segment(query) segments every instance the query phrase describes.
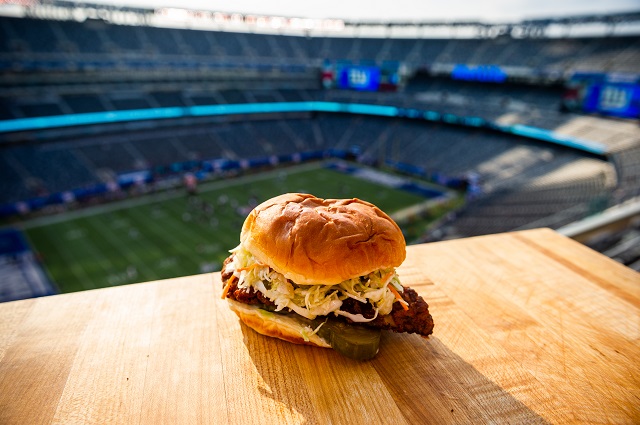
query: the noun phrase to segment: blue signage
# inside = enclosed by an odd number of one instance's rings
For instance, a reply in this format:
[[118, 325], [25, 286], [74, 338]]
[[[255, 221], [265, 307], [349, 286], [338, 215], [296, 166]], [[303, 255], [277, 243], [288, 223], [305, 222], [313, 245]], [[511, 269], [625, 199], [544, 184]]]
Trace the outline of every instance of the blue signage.
[[381, 72], [379, 68], [367, 66], [349, 66], [339, 69], [337, 79], [338, 88], [368, 91], [375, 91], [379, 88], [381, 77]]
[[451, 75], [453, 79], [469, 81], [489, 82], [502, 83], [507, 79], [507, 74], [499, 66], [493, 65], [479, 65], [475, 66], [471, 65], [458, 64], [453, 68]]
[[580, 109], [588, 113], [597, 113], [619, 117], [632, 118], [640, 118], [640, 76], [635, 74], [575, 73], [567, 84], [563, 98], [564, 105], [570, 110]]
[[596, 84], [589, 87], [583, 105], [584, 112], [599, 112], [605, 114], [622, 117], [629, 117], [631, 118], [640, 116], [640, 86], [634, 84], [624, 83], [609, 83], [605, 84]]

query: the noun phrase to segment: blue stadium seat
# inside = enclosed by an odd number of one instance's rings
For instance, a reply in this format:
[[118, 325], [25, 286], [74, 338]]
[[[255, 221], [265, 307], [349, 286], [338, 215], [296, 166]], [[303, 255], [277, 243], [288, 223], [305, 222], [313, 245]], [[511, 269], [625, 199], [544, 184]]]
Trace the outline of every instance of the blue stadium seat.
[[101, 21], [95, 21], [89, 20], [82, 23], [70, 21], [63, 21], [59, 22], [60, 27], [69, 41], [75, 44], [79, 53], [88, 54], [100, 54], [106, 52], [104, 44], [105, 36], [104, 34], [107, 29], [107, 24]]
[[61, 96], [64, 101], [71, 109], [75, 113], [84, 113], [104, 111], [107, 109], [97, 94], [81, 93], [79, 94], [65, 94]]
[[98, 180], [91, 170], [87, 169], [85, 165], [71, 152], [60, 146], [56, 148], [45, 146], [18, 146], [10, 149], [10, 153], [22, 169], [29, 173], [29, 175], [39, 180], [44, 188], [50, 193], [62, 192], [74, 188], [78, 188], [90, 183], [94, 183]]
[[4, 22], [3, 26], [19, 39], [26, 43], [29, 51], [36, 52], [53, 52], [57, 50], [59, 45], [59, 40], [51, 27], [51, 22], [38, 20], [26, 19], [3, 18]]

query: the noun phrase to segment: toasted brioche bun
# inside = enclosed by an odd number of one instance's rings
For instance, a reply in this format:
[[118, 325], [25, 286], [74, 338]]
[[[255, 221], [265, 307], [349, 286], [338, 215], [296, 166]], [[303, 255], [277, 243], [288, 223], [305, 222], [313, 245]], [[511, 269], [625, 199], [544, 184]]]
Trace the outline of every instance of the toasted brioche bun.
[[245, 220], [240, 237], [242, 245], [259, 260], [298, 284], [311, 285], [333, 285], [348, 279], [368, 274], [379, 269], [397, 267], [405, 260], [406, 244], [400, 228], [389, 216], [372, 204], [358, 199], [323, 199], [307, 194], [291, 193], [278, 196], [264, 202], [256, 207]]
[[305, 325], [291, 316], [274, 313], [270, 313], [260, 309], [254, 305], [250, 305], [227, 299], [230, 307], [238, 316], [242, 322], [260, 334], [285, 340], [292, 343], [299, 344], [316, 346], [326, 348], [332, 348], [327, 341], [316, 334], [308, 335], [308, 340], [305, 340], [302, 335]]

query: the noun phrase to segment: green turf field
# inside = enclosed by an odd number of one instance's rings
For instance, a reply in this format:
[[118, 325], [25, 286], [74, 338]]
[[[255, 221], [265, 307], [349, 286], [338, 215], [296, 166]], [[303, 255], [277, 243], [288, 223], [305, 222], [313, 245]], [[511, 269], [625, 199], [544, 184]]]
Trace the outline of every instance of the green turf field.
[[62, 293], [195, 274], [219, 269], [229, 250], [237, 245], [242, 224], [247, 213], [250, 199], [259, 202], [285, 192], [308, 192], [323, 198], [344, 198], [357, 197], [372, 202], [388, 213], [425, 201], [422, 197], [403, 191], [388, 188], [335, 171], [326, 169], [319, 163], [305, 165], [201, 185], [196, 199], [188, 197], [183, 190], [171, 191], [31, 222], [25, 225], [25, 231], [35, 251], [41, 255], [50, 276]]

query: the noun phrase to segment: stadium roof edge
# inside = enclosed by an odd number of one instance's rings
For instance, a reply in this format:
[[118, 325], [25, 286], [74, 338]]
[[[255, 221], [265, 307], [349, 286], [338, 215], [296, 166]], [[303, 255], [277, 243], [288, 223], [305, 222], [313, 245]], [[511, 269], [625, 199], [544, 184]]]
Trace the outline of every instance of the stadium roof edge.
[[[420, 21], [360, 21], [344, 19], [339, 17], [332, 17], [326, 19], [339, 19], [346, 25], [360, 26], [364, 25], [387, 26], [405, 26], [409, 25], [442, 26], [470, 25], [475, 26], [530, 25], [565, 24], [577, 24], [598, 22], [607, 23], [635, 22], [640, 21], [640, 10], [628, 10], [630, 11], [607, 14], [590, 14], [561, 17], [535, 18], [512, 22], [495, 23], [476, 20]], [[33, 0], [34, 4], [50, 5], [70, 7], [87, 7], [142, 13], [157, 9], [153, 7], [135, 7], [87, 2], [71, 2], [67, 0]], [[210, 12], [218, 12], [231, 15], [265, 15], [262, 14], [218, 11], [212, 10]], [[307, 19], [310, 17], [298, 16], [286, 16], [276, 15], [286, 19]], [[9, 0], [5, 3], [25, 4], [22, 0], [13, 1]]]
[[538, 25], [543, 26], [555, 24], [561, 24], [566, 25], [595, 23], [614, 24], [640, 21], [640, 11], [632, 11], [610, 14], [578, 15], [574, 16], [527, 19], [519, 21], [498, 23], [475, 20], [422, 21], [378, 21], [370, 20], [366, 21], [348, 20], [344, 20], [345, 26], [451, 26], [481, 26], [485, 27], [504, 26], [533, 25]]
[[[269, 33], [285, 34], [290, 32], [318, 36], [338, 36], [355, 32], [357, 36], [364, 36], [364, 32], [372, 32], [373, 36], [395, 37], [395, 32], [408, 30], [418, 32], [447, 30], [456, 32], [463, 28], [471, 30], [472, 36], [493, 37], [511, 33], [514, 37], [545, 37], [545, 31], [549, 28], [571, 28], [578, 26], [585, 28], [594, 25], [607, 28], [602, 35], [612, 36], [621, 24], [635, 24], [631, 31], [640, 33], [640, 10], [630, 10], [625, 12], [526, 19], [520, 21], [494, 22], [477, 20], [405, 21], [370, 20], [359, 20], [336, 18], [317, 19], [305, 17], [219, 11], [210, 9], [202, 10], [184, 8], [179, 6], [171, 7], [132, 7], [86, 2], [74, 2], [62, 0], [5, 0], [0, 7], [0, 15], [20, 17], [29, 17], [43, 19], [62, 19], [65, 14], [72, 17], [67, 19], [78, 19], [78, 16], [95, 17], [117, 24], [123, 19], [128, 26], [132, 24], [165, 27], [167, 18], [171, 23], [171, 27], [178, 25], [196, 25], [202, 29], [210, 28], [223, 31]], [[601, 33], [602, 29], [596, 29], [596, 33]], [[379, 33], [381, 29], [385, 29], [384, 34]], [[21, 11], [12, 10], [17, 8]]]

